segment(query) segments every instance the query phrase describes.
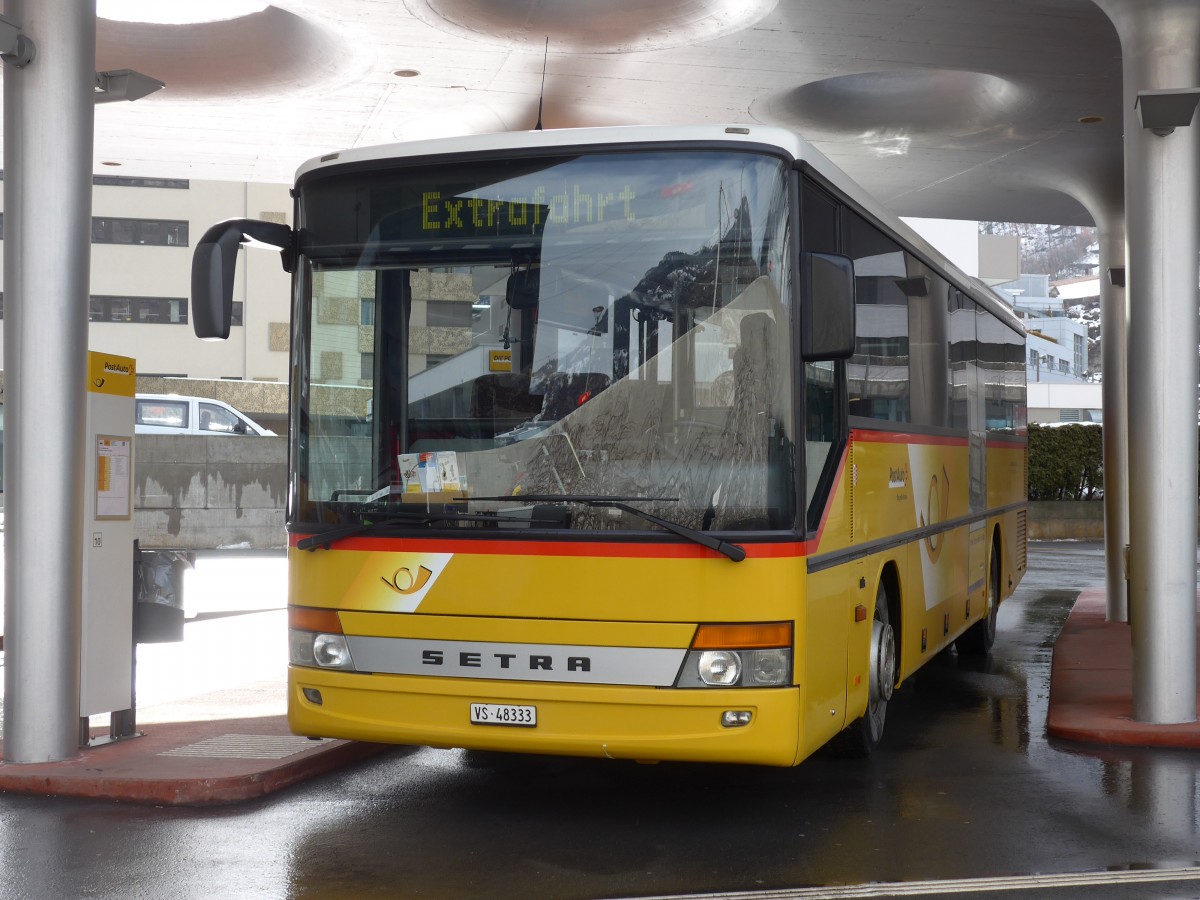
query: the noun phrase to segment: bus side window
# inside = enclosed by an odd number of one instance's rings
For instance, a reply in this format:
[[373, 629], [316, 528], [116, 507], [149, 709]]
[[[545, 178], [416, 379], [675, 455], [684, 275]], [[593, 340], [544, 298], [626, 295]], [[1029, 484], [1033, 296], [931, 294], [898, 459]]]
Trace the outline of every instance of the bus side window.
[[843, 211], [843, 253], [854, 261], [856, 281], [856, 353], [848, 363], [849, 415], [895, 422], [912, 422], [910, 371], [909, 294], [908, 256], [897, 243], [857, 213], [847, 209]]
[[[832, 471], [835, 466], [834, 449], [840, 446], [840, 425], [837, 368], [840, 364], [830, 361], [805, 364], [804, 383], [806, 494], [805, 501], [810, 527], [819, 522]], [[818, 487], [823, 485], [826, 489], [818, 491]]]
[[[805, 363], [803, 370], [803, 408], [805, 509], [810, 530], [817, 528], [831, 486], [837, 463], [836, 457], [846, 434], [839, 400], [840, 382], [839, 371], [844, 371], [844, 363], [829, 361]], [[803, 252], [844, 253], [839, 240], [840, 207], [835, 199], [807, 179], [802, 181], [802, 248]]]

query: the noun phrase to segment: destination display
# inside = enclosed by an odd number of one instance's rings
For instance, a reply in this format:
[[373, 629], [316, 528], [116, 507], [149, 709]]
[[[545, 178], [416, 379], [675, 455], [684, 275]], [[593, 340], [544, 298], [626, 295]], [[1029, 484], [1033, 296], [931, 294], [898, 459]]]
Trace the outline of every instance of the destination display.
[[620, 219], [630, 222], [637, 220], [632, 206], [637, 194], [627, 183], [618, 190], [601, 190], [593, 192], [576, 183], [569, 187], [552, 193], [543, 186], [536, 187], [529, 195], [504, 199], [485, 197], [476, 192], [463, 196], [432, 189], [422, 191], [419, 230], [421, 234], [459, 237], [480, 234], [539, 234], [546, 224], [575, 225], [598, 223]]
[[744, 192], [757, 190], [760, 178], [771, 191], [778, 191], [779, 163], [753, 154], [655, 152], [507, 161], [490, 165], [471, 164], [413, 167], [390, 172], [340, 173], [304, 186], [301, 197], [304, 243], [310, 256], [317, 247], [344, 247], [351, 244], [436, 247], [444, 241], [462, 246], [477, 240], [484, 246], [528, 240], [540, 243], [549, 229], [569, 232], [584, 229], [602, 234], [630, 229], [707, 235], [726, 226]]

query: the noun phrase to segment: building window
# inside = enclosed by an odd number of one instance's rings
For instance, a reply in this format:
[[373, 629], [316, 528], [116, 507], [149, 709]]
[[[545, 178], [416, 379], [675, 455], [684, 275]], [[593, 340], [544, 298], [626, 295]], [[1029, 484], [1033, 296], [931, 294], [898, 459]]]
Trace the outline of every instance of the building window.
[[[152, 324], [188, 324], [188, 303], [186, 298], [160, 298], [94, 295], [89, 298], [89, 321]], [[4, 295], [0, 291], [0, 320], [4, 319]]]
[[[120, 186], [181, 189], [190, 189], [190, 182], [186, 179], [152, 178], [132, 176], [120, 176], [94, 175], [92, 179], [93, 185]], [[0, 168], [0, 182], [4, 182], [4, 171]]]
[[153, 324], [188, 324], [188, 306], [186, 298], [157, 298], [93, 295], [89, 302], [89, 320], [93, 322], [111, 322]]
[[92, 180], [94, 185], [109, 186], [185, 189], [190, 189], [190, 182], [186, 179], [151, 178], [139, 177], [95, 175]]
[[360, 359], [360, 380], [364, 382], [372, 382], [374, 378], [374, 353], [362, 353]]
[[185, 247], [189, 245], [189, 222], [180, 220], [164, 220], [92, 217], [92, 244], [119, 244], [157, 246], [178, 246]]
[[[185, 247], [189, 245], [189, 225], [188, 221], [172, 220], [152, 220], [93, 217], [91, 226], [92, 244], [128, 244], [154, 246], [181, 246]], [[4, 240], [4, 215], [0, 212], [0, 240]]]
[[360, 301], [360, 325], [367, 326], [373, 326], [375, 323], [375, 299], [362, 298]]

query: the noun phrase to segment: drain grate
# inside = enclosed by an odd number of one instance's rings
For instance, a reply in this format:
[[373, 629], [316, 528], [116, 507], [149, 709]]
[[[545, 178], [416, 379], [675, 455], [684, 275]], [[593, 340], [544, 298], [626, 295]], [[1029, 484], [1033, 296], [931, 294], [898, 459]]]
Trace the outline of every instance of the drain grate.
[[221, 759], [246, 759], [275, 760], [282, 759], [327, 742], [326, 738], [315, 742], [306, 737], [287, 735], [283, 736], [232, 734], [225, 734], [170, 750], [160, 752], [158, 756]]

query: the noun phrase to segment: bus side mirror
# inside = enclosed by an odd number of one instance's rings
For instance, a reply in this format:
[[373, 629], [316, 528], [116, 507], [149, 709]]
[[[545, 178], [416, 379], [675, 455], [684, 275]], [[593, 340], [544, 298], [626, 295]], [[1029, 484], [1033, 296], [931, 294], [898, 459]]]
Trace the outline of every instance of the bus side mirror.
[[244, 243], [263, 245], [280, 249], [285, 271], [292, 271], [294, 236], [291, 228], [283, 224], [244, 219], [231, 219], [217, 224], [208, 229], [197, 245], [193, 254], [191, 277], [191, 315], [195, 335], [204, 340], [223, 340], [228, 338], [232, 319], [234, 278], [238, 248]]
[[802, 309], [801, 356], [806, 361], [845, 359], [853, 355], [855, 348], [855, 278], [853, 261], [845, 256], [815, 252], [805, 254], [804, 269], [806, 280]]

